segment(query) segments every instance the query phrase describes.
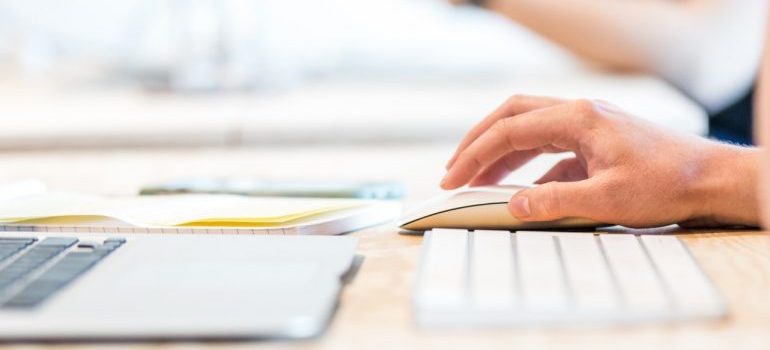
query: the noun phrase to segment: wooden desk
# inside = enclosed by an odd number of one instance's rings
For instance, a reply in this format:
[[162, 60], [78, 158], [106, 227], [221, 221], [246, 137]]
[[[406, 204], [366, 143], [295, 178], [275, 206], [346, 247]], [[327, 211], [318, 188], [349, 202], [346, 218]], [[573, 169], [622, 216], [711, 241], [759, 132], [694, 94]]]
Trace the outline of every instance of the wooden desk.
[[[584, 349], [769, 349], [770, 343], [770, 237], [762, 232], [678, 232], [730, 304], [730, 318], [716, 322], [587, 329], [520, 329], [429, 331], [416, 328], [411, 317], [410, 298], [422, 237], [399, 235], [394, 225], [384, 225], [352, 234], [360, 239], [359, 253], [366, 257], [356, 278], [343, 292], [339, 309], [326, 333], [317, 339], [297, 342], [182, 343], [116, 344], [115, 348], [175, 349], [181, 348], [352, 349]], [[437, 193], [437, 182], [442, 174], [443, 164], [451, 151], [448, 145], [433, 146], [266, 148], [244, 149], [130, 150], [0, 153], [0, 182], [32, 177], [46, 181], [52, 188], [104, 193], [134, 193], [142, 183], [195, 175], [246, 175], [299, 178], [308, 173], [319, 178], [339, 178], [398, 179], [404, 181], [410, 193], [406, 205], [411, 205]], [[522, 179], [532, 178], [543, 169], [543, 163], [523, 170]], [[105, 344], [75, 344], [55, 347], [68, 348], [104, 348]], [[49, 348], [53, 345], [18, 345], [7, 348]]]

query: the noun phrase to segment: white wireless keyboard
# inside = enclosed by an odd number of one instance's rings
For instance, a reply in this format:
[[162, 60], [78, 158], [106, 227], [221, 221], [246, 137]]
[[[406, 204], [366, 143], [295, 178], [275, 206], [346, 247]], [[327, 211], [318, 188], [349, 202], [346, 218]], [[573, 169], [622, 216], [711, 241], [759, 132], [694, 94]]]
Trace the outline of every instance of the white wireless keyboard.
[[583, 325], [647, 321], [663, 321], [720, 318], [727, 314], [724, 302], [682, 242], [670, 235], [645, 235], [541, 232], [475, 231], [444, 229], [435, 229], [425, 233], [421, 264], [413, 300], [415, 315], [419, 324], [427, 326]]

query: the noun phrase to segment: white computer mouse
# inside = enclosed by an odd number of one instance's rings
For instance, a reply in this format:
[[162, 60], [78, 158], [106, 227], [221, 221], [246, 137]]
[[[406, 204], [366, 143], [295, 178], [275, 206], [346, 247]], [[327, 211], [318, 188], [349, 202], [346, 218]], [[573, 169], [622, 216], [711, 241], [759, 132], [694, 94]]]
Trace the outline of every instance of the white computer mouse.
[[607, 226], [607, 224], [581, 218], [568, 218], [554, 221], [540, 222], [524, 222], [517, 219], [508, 212], [507, 203], [515, 193], [530, 186], [510, 185], [498, 185], [496, 186], [472, 187], [431, 199], [422, 206], [404, 215], [401, 220], [400, 227], [407, 230], [422, 231], [438, 228], [481, 229], [516, 230], [543, 229], [574, 229]]

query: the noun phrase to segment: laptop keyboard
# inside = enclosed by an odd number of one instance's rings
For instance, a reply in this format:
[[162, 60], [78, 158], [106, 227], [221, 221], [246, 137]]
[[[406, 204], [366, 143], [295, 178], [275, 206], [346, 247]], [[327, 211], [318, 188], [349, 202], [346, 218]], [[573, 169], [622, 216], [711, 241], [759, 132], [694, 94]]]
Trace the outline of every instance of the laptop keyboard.
[[435, 229], [425, 234], [420, 268], [413, 303], [418, 323], [428, 326], [486, 326], [555, 324], [580, 325], [588, 323], [607, 323], [698, 319], [721, 317], [727, 313], [721, 298], [682, 242], [670, 235], [649, 235], [539, 232], [475, 231], [444, 229]]
[[41, 240], [34, 238], [22, 238], [0, 237], [0, 309], [20, 309], [36, 307], [52, 295], [66, 286], [123, 244], [126, 239], [117, 237], [107, 239], [100, 243], [88, 242], [79, 242], [79, 238], [71, 237], [48, 237]]

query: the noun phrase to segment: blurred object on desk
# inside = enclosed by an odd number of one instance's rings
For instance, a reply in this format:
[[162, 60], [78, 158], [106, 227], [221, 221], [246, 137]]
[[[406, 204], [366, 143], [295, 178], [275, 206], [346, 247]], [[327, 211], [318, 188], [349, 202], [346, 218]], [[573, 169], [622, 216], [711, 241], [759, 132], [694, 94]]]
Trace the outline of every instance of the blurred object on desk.
[[7, 0], [0, 2], [0, 10], [7, 18], [7, 39], [18, 62], [25, 71], [40, 72], [62, 62], [97, 62], [108, 72], [152, 88], [168, 88], [178, 91], [208, 91], [222, 89], [279, 89], [295, 86], [304, 79], [338, 74], [388, 76], [440, 75], [459, 76], [495, 75], [502, 72], [526, 69], [553, 69], [577, 64], [572, 55], [525, 29], [489, 12], [471, 8], [457, 9], [441, 1], [378, 0], [291, 1], [271, 0], [248, 1], [178, 0], [157, 1], [135, 0], [112, 4], [91, 0], [81, 0], [65, 3], [44, 0], [22, 1]]
[[47, 149], [51, 148], [138, 147], [302, 145], [328, 143], [455, 143], [467, 129], [514, 93], [607, 99], [635, 114], [674, 129], [705, 135], [706, 121], [705, 111], [661, 79], [598, 70], [530, 31], [487, 11], [473, 8], [456, 8], [442, 1], [379, 0], [289, 1], [135, 0], [112, 4], [89, 0], [71, 2], [0, 0], [0, 16], [9, 20], [0, 24], [0, 49], [10, 63], [0, 64], [0, 115], [12, 116], [0, 119], [0, 149]]
[[5, 100], [0, 107], [0, 115], [14, 116], [0, 119], [0, 127], [4, 132], [0, 142], [0, 149], [42, 149], [52, 147], [111, 147], [242, 146], [371, 143], [454, 143], [474, 124], [514, 93], [539, 94], [571, 98], [588, 97], [606, 99], [639, 116], [678, 130], [701, 134], [706, 133], [706, 116], [702, 109], [665, 82], [648, 76], [611, 74], [587, 70], [555, 75], [522, 74], [494, 79], [385, 81], [365, 80], [327, 80], [303, 85], [293, 90], [274, 94], [240, 94], [180, 95], [143, 92], [128, 88], [79, 88], [61, 89], [46, 83], [26, 82], [22, 79], [0, 81], [0, 94]]
[[273, 179], [237, 177], [221, 177], [219, 178], [198, 178], [179, 180], [143, 186], [139, 194], [144, 195], [187, 194], [195, 193], [240, 195], [260, 197], [293, 197], [316, 198], [351, 198], [389, 200], [403, 198], [406, 191], [403, 184], [397, 181], [380, 182], [346, 181], [339, 180], [333, 181], [311, 180]]

